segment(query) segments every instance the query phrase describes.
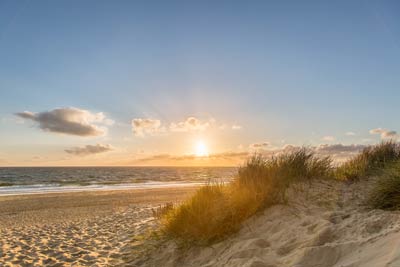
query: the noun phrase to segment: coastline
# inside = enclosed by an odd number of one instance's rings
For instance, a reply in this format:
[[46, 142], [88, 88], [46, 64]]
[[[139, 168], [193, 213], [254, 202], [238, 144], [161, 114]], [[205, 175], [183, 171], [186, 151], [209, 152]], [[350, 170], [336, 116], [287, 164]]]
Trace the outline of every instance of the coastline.
[[106, 191], [120, 191], [133, 190], [156, 189], [169, 188], [192, 187], [201, 186], [206, 182], [167, 182], [149, 181], [147, 182], [135, 183], [113, 184], [102, 184], [84, 185], [86, 186], [78, 185], [63, 186], [57, 185], [42, 185], [38, 184], [34, 185], [14, 186], [0, 186], [0, 198], [4, 196], [31, 195], [38, 194], [38, 195], [47, 194], [67, 193], [78, 192]]
[[178, 187], [122, 190], [108, 190], [43, 194], [0, 196], [0, 262], [5, 266], [17, 265], [22, 266], [93, 266], [117, 266], [122, 264], [123, 259], [122, 251], [126, 251], [126, 246], [131, 246], [135, 236], [142, 235], [149, 231], [156, 223], [152, 214], [152, 209], [167, 202], [178, 202], [188, 197], [198, 187]]

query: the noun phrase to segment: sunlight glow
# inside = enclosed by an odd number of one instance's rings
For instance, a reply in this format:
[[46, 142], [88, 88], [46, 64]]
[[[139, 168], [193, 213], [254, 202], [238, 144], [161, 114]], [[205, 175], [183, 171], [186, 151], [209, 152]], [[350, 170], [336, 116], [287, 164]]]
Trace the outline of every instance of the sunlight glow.
[[195, 155], [198, 157], [207, 157], [209, 155], [208, 150], [206, 144], [202, 141], [201, 140], [197, 142], [195, 150]]

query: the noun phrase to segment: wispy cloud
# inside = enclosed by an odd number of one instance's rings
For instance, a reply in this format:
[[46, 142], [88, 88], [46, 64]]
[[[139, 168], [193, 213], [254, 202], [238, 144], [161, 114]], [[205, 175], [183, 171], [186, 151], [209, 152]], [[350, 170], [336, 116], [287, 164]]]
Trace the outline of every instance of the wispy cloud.
[[131, 124], [132, 126], [132, 130], [135, 136], [139, 136], [143, 137], [146, 134], [155, 135], [153, 134], [159, 133], [165, 131], [165, 128], [161, 127], [161, 121], [157, 119], [145, 118], [137, 118], [132, 120]]
[[249, 145], [249, 148], [252, 149], [264, 149], [270, 145], [270, 143], [268, 142], [261, 142], [259, 143], [254, 143]]
[[247, 158], [250, 155], [249, 152], [225, 152], [221, 153], [217, 153], [211, 154], [206, 157], [199, 157], [195, 155], [191, 154], [187, 155], [174, 155], [166, 153], [153, 155], [137, 159], [137, 162], [149, 162], [162, 160], [165, 161], [183, 161], [202, 160], [206, 160], [211, 162], [217, 160], [229, 160], [227, 161], [238, 160], [238, 162], [240, 162]]
[[[188, 155], [174, 155], [166, 153], [147, 156], [136, 160], [136, 164], [163, 164], [178, 165], [184, 162], [188, 164], [199, 162], [218, 163], [218, 162], [231, 163], [234, 165], [240, 164], [254, 153], [253, 147], [260, 148], [255, 152], [268, 158], [272, 156], [282, 154], [280, 153], [295, 151], [301, 148], [301, 146], [287, 144], [279, 148], [274, 147], [268, 148], [268, 142], [264, 142], [262, 143], [256, 143], [249, 146], [249, 150], [245, 151], [229, 151], [221, 153], [217, 153], [211, 154], [207, 157], [198, 157], [192, 154]], [[365, 145], [357, 144], [346, 145], [338, 143], [339, 144], [320, 144], [322, 145], [308, 147], [308, 149], [320, 156], [331, 156], [335, 162], [341, 162], [358, 153], [366, 147]]]
[[170, 131], [175, 132], [180, 132], [199, 131], [203, 131], [209, 128], [211, 125], [215, 120], [214, 119], [210, 119], [205, 121], [203, 121], [195, 117], [188, 117], [186, 120], [175, 123], [176, 122], [172, 122], [169, 126]]
[[356, 134], [356, 133], [349, 131], [350, 132], [346, 132], [345, 135], [348, 136], [355, 136]]
[[331, 142], [335, 141], [335, 137], [333, 136], [325, 136], [321, 139], [324, 141]]
[[231, 130], [238, 130], [242, 129], [242, 126], [237, 124], [233, 124], [231, 128], [233, 129]]
[[97, 144], [95, 145], [87, 145], [83, 147], [76, 147], [68, 149], [65, 150], [66, 153], [75, 155], [80, 156], [85, 156], [89, 155], [102, 153], [111, 151], [114, 149], [110, 146], [112, 145], [105, 144], [107, 145], [101, 144]]
[[399, 137], [396, 131], [384, 129], [382, 128], [375, 128], [370, 130], [370, 134], [376, 135], [380, 135], [381, 139], [395, 139]]
[[[219, 127], [214, 118], [205, 119], [201, 119], [193, 116], [191, 116], [181, 121], [166, 123], [158, 119], [148, 118], [136, 118], [132, 120], [132, 129], [135, 136], [155, 135], [160, 133], [185, 132], [196, 132], [205, 131], [211, 128], [222, 130], [229, 129], [229, 126], [226, 124], [220, 124]], [[230, 129], [235, 130], [241, 129], [241, 125], [234, 124]]]
[[351, 152], [358, 152], [365, 148], [366, 146], [361, 144], [357, 144], [345, 145], [339, 143], [337, 144], [322, 144], [316, 147], [316, 151], [321, 152], [323, 152], [333, 154]]
[[346, 145], [338, 143], [339, 144], [322, 144], [313, 148], [316, 153], [323, 156], [330, 156], [334, 160], [337, 162], [342, 162], [355, 155], [367, 147], [366, 145], [358, 144], [354, 144]]
[[107, 129], [96, 125], [97, 124], [107, 125], [112, 124], [112, 120], [106, 119], [105, 115], [101, 112], [97, 113], [92, 113], [87, 110], [71, 107], [59, 108], [53, 110], [36, 113], [27, 111], [16, 113], [17, 116], [26, 119], [34, 121], [40, 129], [44, 131], [79, 136], [97, 136], [104, 135]]

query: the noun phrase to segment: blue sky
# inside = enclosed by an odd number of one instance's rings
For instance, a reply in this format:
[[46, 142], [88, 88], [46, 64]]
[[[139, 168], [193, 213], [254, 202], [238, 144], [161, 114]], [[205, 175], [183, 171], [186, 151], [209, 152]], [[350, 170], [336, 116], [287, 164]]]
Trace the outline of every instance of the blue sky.
[[[0, 2], [0, 151], [0, 159], [9, 158], [8, 164], [30, 164], [29, 159], [44, 157], [63, 160], [66, 148], [100, 144], [111, 145], [120, 158], [134, 156], [141, 150], [145, 155], [190, 153], [190, 143], [177, 149], [175, 143], [198, 138], [206, 139], [211, 153], [224, 153], [259, 142], [268, 142], [274, 147], [284, 144], [305, 145], [319, 145], [327, 141], [346, 145], [377, 142], [381, 136], [368, 133], [373, 128], [394, 131], [399, 129], [400, 64], [400, 3], [394, 1], [6, 1]], [[69, 106], [95, 113], [101, 112], [115, 124], [107, 125], [107, 133], [101, 136], [86, 137], [61, 134], [37, 127], [38, 122], [16, 116], [17, 111], [45, 112]], [[189, 116], [204, 121], [216, 120], [213, 131], [187, 131], [185, 135], [162, 132], [143, 137], [132, 134], [131, 121], [136, 118], [148, 118], [160, 120], [162, 126], [185, 121]], [[218, 131], [222, 124], [242, 126], [240, 130]], [[85, 156], [88, 165], [95, 163], [90, 156]], [[351, 136], [344, 134], [350, 131], [356, 134]]]

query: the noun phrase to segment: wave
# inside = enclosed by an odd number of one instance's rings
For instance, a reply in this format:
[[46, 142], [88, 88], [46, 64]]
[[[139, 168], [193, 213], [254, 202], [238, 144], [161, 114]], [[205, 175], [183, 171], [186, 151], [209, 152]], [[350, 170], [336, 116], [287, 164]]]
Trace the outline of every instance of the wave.
[[16, 185], [0, 187], [0, 196], [22, 195], [33, 194], [44, 194], [53, 193], [74, 192], [97, 191], [127, 190], [130, 189], [142, 189], [161, 188], [184, 187], [199, 186], [205, 184], [205, 182], [166, 182], [148, 181], [150, 182], [139, 183], [135, 183], [115, 184], [111, 185], [101, 184], [94, 184], [85, 186], [75, 185], [65, 185], [63, 186], [56, 184], [51, 185], [47, 184], [21, 185]]

